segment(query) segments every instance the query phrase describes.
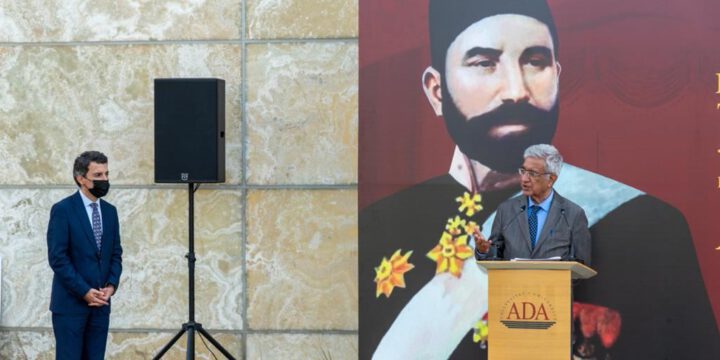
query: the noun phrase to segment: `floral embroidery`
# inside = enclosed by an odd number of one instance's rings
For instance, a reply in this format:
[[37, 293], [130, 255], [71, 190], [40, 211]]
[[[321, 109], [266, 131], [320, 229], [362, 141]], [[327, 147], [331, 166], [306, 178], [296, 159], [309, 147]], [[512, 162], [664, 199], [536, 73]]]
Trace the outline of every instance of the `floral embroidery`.
[[481, 204], [481, 197], [479, 193], [474, 193], [471, 196], [469, 192], [465, 192], [462, 197], [457, 197], [456, 202], [460, 203], [458, 211], [465, 212], [465, 216], [471, 217], [477, 212], [481, 211], [483, 208]]
[[456, 236], [461, 234], [462, 230], [466, 227], [466, 220], [462, 219], [458, 216], [455, 216], [455, 218], [449, 218], [446, 227], [445, 227], [448, 232], [452, 235]]
[[376, 293], [376, 297], [380, 297], [380, 294], [384, 294], [388, 299], [390, 296], [395, 287], [405, 288], [404, 274], [415, 267], [408, 260], [413, 251], [408, 251], [405, 255], [401, 255], [401, 251], [399, 248], [391, 257], [389, 260], [383, 256], [380, 266], [375, 268], [376, 276], [374, 281], [377, 283]]
[[456, 237], [444, 231], [439, 242], [427, 255], [430, 259], [436, 262], [436, 274], [445, 272], [449, 272], [454, 276], [459, 278], [462, 272], [462, 268], [465, 260], [473, 255], [473, 251], [467, 244], [468, 235], [463, 235]]
[[465, 216], [470, 217], [484, 208], [480, 205], [481, 198], [480, 194], [464, 192], [462, 196], [455, 198], [456, 202], [460, 203], [458, 210], [461, 214], [448, 218], [444, 231], [437, 245], [426, 254], [429, 259], [433, 260], [436, 264], [436, 274], [447, 272], [458, 278], [461, 277], [465, 260], [473, 256], [473, 251], [467, 242], [474, 236], [479, 236], [481, 229], [477, 222], [465, 218]]
[[481, 232], [480, 226], [475, 222], [473, 221], [469, 221], [465, 226], [465, 233], [469, 235], [479, 236]]
[[476, 322], [473, 328], [473, 341], [480, 344], [480, 347], [484, 349], [487, 348], [488, 330], [488, 326], [487, 324], [488, 316], [486, 312], [482, 318]]

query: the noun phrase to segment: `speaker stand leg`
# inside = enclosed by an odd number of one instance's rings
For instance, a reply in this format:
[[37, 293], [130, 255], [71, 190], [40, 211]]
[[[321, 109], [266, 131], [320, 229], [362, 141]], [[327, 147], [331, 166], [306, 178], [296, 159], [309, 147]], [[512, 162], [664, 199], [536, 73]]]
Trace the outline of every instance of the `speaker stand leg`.
[[195, 350], [195, 331], [197, 330], [199, 334], [207, 339], [228, 359], [235, 360], [235, 358], [218, 342], [208, 333], [203, 329], [201, 324], [195, 322], [195, 302], [194, 271], [196, 259], [194, 249], [194, 193], [196, 189], [194, 183], [189, 183], [188, 189], [189, 197], [189, 251], [186, 257], [188, 261], [189, 281], [188, 295], [189, 311], [189, 321], [183, 324], [181, 329], [160, 351], [153, 359], [158, 360], [174, 345], [183, 333], [187, 332], [187, 339], [186, 360], [194, 360]]
[[217, 341], [205, 330], [204, 329], [201, 324], [196, 324], [197, 326], [197, 330], [200, 336], [202, 336], [206, 339], [217, 349], [228, 359], [235, 360], [235, 358]]
[[158, 354], [153, 357], [153, 360], [159, 360], [177, 341], [184, 334], [186, 330], [186, 325], [188, 324], [183, 324], [183, 326], [181, 330], [162, 348]]

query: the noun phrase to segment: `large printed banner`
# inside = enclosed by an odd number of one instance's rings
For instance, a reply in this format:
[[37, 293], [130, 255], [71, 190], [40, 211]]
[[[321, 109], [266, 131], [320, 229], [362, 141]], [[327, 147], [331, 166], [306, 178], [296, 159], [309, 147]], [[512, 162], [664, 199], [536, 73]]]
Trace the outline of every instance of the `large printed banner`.
[[573, 353], [579, 359], [720, 359], [720, 220], [720, 45], [720, 2], [711, 0], [429, 0], [360, 0], [360, 273], [360, 359], [484, 359], [492, 345], [492, 329], [487, 329], [487, 277], [474, 261], [474, 246], [468, 235], [479, 230], [487, 237], [499, 204], [519, 194], [519, 168], [524, 148], [535, 143], [553, 143], [566, 159], [554, 190], [584, 208], [592, 235], [592, 266], [600, 275], [575, 286]]

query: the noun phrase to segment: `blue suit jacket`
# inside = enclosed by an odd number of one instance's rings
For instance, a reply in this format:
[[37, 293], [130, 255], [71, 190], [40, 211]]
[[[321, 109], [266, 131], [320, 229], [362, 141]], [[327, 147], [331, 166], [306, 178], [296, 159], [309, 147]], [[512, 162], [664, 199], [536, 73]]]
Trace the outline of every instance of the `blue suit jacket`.
[[[101, 251], [98, 252], [90, 222], [79, 192], [77, 192], [52, 206], [47, 235], [49, 263], [54, 273], [50, 306], [51, 312], [61, 314], [83, 314], [92, 310], [82, 297], [92, 288], [98, 289], [112, 284], [117, 290], [122, 269], [122, 250], [120, 239], [117, 209], [106, 201], [100, 200], [103, 230]], [[104, 306], [99, 309], [110, 314], [110, 306]]]

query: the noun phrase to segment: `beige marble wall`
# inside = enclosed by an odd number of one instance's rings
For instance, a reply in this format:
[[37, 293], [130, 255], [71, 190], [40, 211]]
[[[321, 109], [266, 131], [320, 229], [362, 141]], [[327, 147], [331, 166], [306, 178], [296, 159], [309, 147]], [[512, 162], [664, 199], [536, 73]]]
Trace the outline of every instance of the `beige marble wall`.
[[62, 42], [146, 40], [175, 40], [240, 39], [242, 19], [241, 15], [243, 3], [239, 1], [219, 0], [215, 1], [199, 0], [194, 1], [158, 0], [123, 1], [109, 0], [66, 0], [62, 1], [42, 0], [30, 0], [22, 1], [2, 0], [0, 15], [0, 42]]
[[[54, 359], [54, 342], [48, 308], [52, 272], [47, 263], [46, 231], [50, 205], [75, 192], [71, 176], [72, 158], [85, 149], [99, 149], [109, 156], [112, 187], [107, 199], [119, 208], [124, 255], [124, 273], [113, 304], [107, 359], [143, 359], [152, 357], [187, 320], [187, 187], [153, 183], [153, 79], [163, 77], [216, 77], [226, 79], [226, 183], [203, 185], [195, 195], [196, 289], [196, 317], [237, 359], [357, 359], [357, 75], [357, 0], [172, 0], [119, 2], [107, 0], [31, 1], [0, 1], [0, 137], [0, 254], [3, 262], [2, 295], [0, 302], [0, 359]], [[165, 358], [184, 359], [186, 342], [183, 337]], [[197, 359], [213, 358], [199, 339], [196, 343]]]
[[249, 335], [247, 346], [248, 359], [282, 359], [293, 360], [291, 359], [303, 360], [310, 359], [331, 360], [357, 359], [357, 348], [358, 344], [356, 336], [327, 334], [323, 335], [287, 334], [275, 334], [259, 335]]
[[264, 184], [350, 184], [357, 180], [357, 78], [357, 45], [349, 43], [324, 43], [317, 43], [248, 45], [247, 80], [248, 84], [247, 103], [248, 139], [248, 179], [251, 183]]
[[[248, 323], [251, 328], [280, 329], [357, 329], [357, 198], [354, 190], [283, 190], [279, 191], [251, 191], [247, 198], [248, 234], [247, 253], [248, 287]], [[277, 286], [288, 291], [277, 292]]]
[[[16, 330], [0, 330], [0, 359], [29, 359], [50, 360], [55, 359], [54, 348], [54, 338], [51, 330], [28, 331]], [[126, 331], [116, 330], [109, 334], [106, 352], [106, 359], [150, 359], [161, 348], [165, 345], [176, 332], [162, 332]], [[232, 355], [243, 354], [241, 336], [210, 331], [211, 335], [225, 347]], [[222, 359], [224, 358], [210, 343], [207, 347], [198, 339], [195, 344], [195, 350], [196, 359], [201, 360]], [[187, 336], [182, 336], [168, 352], [164, 355], [163, 359], [172, 360], [186, 359], [187, 349]], [[337, 344], [333, 344], [333, 348], [341, 348]], [[262, 358], [251, 356], [247, 358]], [[348, 350], [344, 354], [349, 354]]]
[[252, 39], [305, 38], [340, 38], [357, 37], [358, 27], [358, 0], [247, 0], [247, 25], [248, 37]]

